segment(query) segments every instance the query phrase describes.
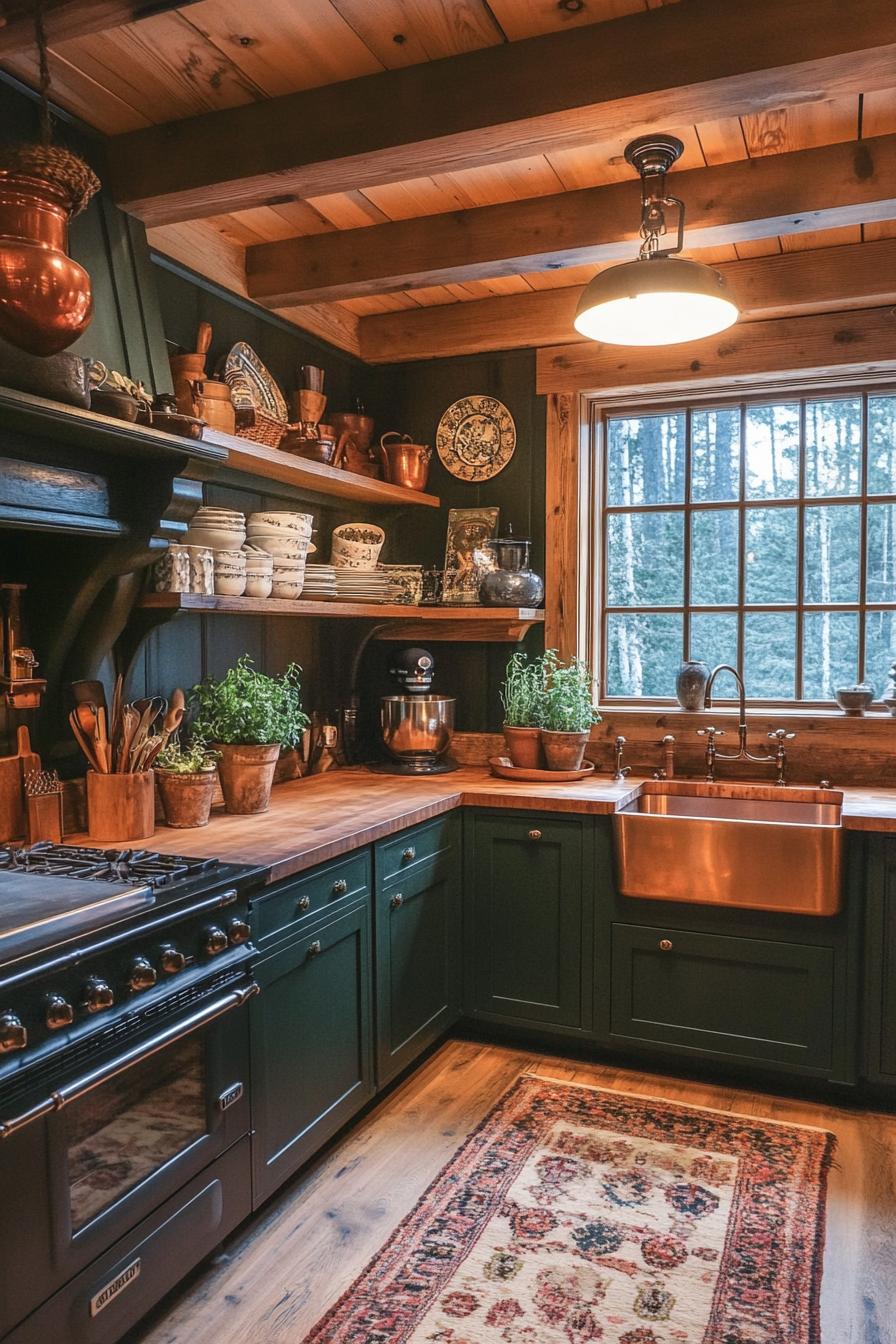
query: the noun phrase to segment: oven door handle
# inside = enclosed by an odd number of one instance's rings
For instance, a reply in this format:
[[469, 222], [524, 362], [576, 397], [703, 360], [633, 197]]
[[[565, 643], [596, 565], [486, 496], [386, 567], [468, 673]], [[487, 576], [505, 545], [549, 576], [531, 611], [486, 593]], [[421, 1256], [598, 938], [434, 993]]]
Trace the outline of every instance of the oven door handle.
[[6, 1121], [0, 1121], [0, 1140], [8, 1138], [37, 1119], [59, 1110], [120, 1074], [133, 1065], [180, 1041], [245, 1003], [261, 991], [256, 981], [250, 981], [247, 985], [236, 988], [165, 1029], [149, 1040], [136, 1045], [89, 1073], [61, 1087], [28, 1110]]

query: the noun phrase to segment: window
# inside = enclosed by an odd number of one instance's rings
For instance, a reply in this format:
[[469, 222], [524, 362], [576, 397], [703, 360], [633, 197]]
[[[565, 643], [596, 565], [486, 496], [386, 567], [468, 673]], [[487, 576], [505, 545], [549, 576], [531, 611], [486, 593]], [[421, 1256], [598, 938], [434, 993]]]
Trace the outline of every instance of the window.
[[646, 414], [630, 408], [605, 412], [601, 420], [602, 470], [598, 474], [602, 524], [602, 592], [599, 615], [601, 699], [674, 699], [675, 673], [683, 657], [733, 664], [743, 675], [749, 699], [759, 701], [831, 702], [834, 687], [866, 678], [882, 695], [896, 650], [896, 393], [851, 393], [670, 407]]

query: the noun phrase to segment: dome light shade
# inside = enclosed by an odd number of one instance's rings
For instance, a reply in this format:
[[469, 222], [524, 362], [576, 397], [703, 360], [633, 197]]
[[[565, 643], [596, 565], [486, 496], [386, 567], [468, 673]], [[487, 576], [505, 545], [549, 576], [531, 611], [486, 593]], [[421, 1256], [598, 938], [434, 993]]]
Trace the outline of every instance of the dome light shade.
[[585, 337], [607, 343], [635, 346], [658, 346], [686, 342], [710, 336], [728, 328], [737, 320], [739, 312], [722, 274], [707, 265], [678, 257], [661, 255], [614, 266], [597, 275], [584, 290], [577, 308], [573, 326]]

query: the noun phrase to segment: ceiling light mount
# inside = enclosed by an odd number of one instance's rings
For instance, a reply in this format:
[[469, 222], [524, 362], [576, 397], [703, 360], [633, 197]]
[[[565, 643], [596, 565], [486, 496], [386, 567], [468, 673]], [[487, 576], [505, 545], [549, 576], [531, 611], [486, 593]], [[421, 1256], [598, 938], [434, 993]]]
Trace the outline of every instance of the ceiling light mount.
[[[634, 139], [625, 149], [625, 159], [641, 177], [641, 243], [638, 260], [609, 268], [595, 277], [587, 286], [578, 305], [574, 325], [580, 333], [592, 339], [623, 345], [664, 345], [697, 339], [722, 331], [737, 319], [738, 309], [728, 294], [724, 275], [708, 266], [679, 257], [684, 245], [685, 211], [683, 200], [667, 192], [666, 175], [684, 152], [683, 142], [673, 135], [654, 133]], [[675, 211], [676, 221], [674, 243], [666, 248], [659, 245], [668, 232], [667, 211]]]

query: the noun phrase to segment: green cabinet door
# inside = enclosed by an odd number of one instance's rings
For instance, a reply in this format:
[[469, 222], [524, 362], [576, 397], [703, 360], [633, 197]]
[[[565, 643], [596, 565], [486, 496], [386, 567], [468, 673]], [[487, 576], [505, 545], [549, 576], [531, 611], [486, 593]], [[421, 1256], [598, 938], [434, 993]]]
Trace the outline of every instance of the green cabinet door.
[[664, 1050], [743, 1062], [747, 1060], [823, 1076], [831, 1070], [833, 1053], [834, 950], [830, 947], [695, 932], [676, 928], [632, 926], [616, 923], [612, 931], [612, 999], [610, 1040], [617, 1044], [656, 1046]]
[[461, 922], [459, 852], [451, 852], [387, 883], [377, 889], [375, 925], [377, 982], [377, 1074], [380, 1087], [387, 1083], [459, 1018], [461, 1005]]
[[896, 842], [882, 837], [869, 837], [865, 886], [866, 892], [865, 1043], [865, 1074], [873, 1082], [896, 1086]]
[[369, 904], [365, 901], [328, 923], [318, 925], [257, 964], [256, 973], [262, 992], [251, 1004], [252, 1090], [254, 1204], [261, 1203], [373, 1095], [370, 918]]
[[465, 841], [465, 953], [467, 1011], [473, 1018], [538, 1025], [562, 1031], [591, 1030], [591, 948], [593, 916], [590, 884], [592, 828], [590, 819], [553, 814], [477, 812], [468, 813]]

